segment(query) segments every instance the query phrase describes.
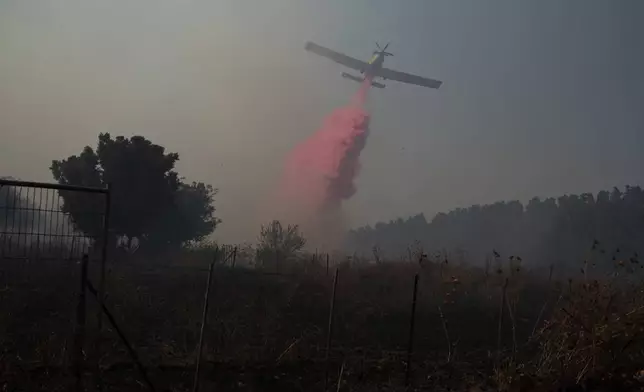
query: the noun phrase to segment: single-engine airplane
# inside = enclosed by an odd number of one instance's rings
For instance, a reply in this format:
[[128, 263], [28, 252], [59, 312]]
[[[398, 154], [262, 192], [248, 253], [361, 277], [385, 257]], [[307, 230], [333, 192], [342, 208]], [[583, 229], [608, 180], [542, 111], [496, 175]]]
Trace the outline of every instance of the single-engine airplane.
[[342, 77], [350, 79], [359, 82], [369, 79], [372, 81], [372, 86], [379, 88], [385, 88], [385, 85], [374, 81], [376, 77], [417, 85], [437, 89], [441, 86], [442, 82], [440, 81], [389, 69], [383, 67], [385, 57], [394, 55], [386, 51], [389, 45], [389, 43], [382, 48], [376, 43], [377, 50], [373, 52], [373, 56], [369, 62], [365, 62], [321, 46], [311, 42], [307, 42], [305, 48], [306, 50], [325, 57], [350, 68], [358, 71], [365, 76], [361, 77], [342, 72]]

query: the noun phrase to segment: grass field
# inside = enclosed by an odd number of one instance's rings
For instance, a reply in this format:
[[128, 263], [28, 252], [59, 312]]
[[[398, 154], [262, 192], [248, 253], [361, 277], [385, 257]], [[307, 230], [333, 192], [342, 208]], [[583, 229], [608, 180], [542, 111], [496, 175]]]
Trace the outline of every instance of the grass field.
[[[281, 266], [279, 275], [270, 270], [218, 266], [214, 269], [207, 326], [205, 330], [201, 390], [281, 391], [324, 390], [328, 368], [328, 389], [350, 391], [372, 390], [552, 390], [575, 386], [595, 390], [640, 390], [637, 376], [644, 364], [644, 299], [637, 260], [615, 262], [610, 275], [597, 273], [586, 262], [576, 274], [561, 275], [555, 270], [529, 271], [515, 260], [497, 259], [480, 269], [440, 258], [418, 262], [332, 263], [328, 276], [324, 265], [302, 255], [301, 260]], [[188, 256], [171, 260], [119, 260], [108, 265], [106, 305], [134, 347], [157, 390], [192, 391], [209, 259]], [[75, 312], [80, 283], [78, 261], [1, 260], [0, 269], [0, 383], [6, 391], [42, 391], [69, 390], [73, 384], [72, 363]], [[132, 391], [147, 389], [118, 336], [103, 316], [104, 330], [99, 334], [96, 301], [89, 295], [83, 381], [87, 390]], [[418, 273], [419, 283], [409, 387], [405, 388], [405, 380], [414, 276]], [[324, 360], [334, 268], [339, 270], [329, 364]], [[98, 263], [90, 262], [90, 281], [97, 282]]]

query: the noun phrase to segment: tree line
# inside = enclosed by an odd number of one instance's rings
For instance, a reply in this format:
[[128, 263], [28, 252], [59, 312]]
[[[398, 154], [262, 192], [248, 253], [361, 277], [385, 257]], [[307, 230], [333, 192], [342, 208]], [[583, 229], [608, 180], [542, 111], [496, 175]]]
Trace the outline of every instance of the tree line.
[[[556, 198], [534, 198], [525, 205], [518, 201], [500, 202], [488, 205], [475, 205], [438, 214], [429, 222], [423, 214], [351, 230], [346, 236], [345, 250], [363, 255], [392, 258], [411, 257], [412, 253], [437, 251], [458, 255], [472, 262], [479, 262], [493, 254], [518, 255], [528, 262], [553, 264], [572, 263], [586, 259], [590, 250], [602, 252], [615, 258], [635, 258], [644, 241], [644, 191], [637, 185], [594, 194], [566, 195]], [[111, 188], [110, 238], [137, 238], [143, 248], [160, 250], [177, 249], [187, 243], [201, 241], [211, 234], [220, 222], [215, 213], [214, 200], [217, 190], [207, 183], [186, 181], [174, 168], [180, 156], [141, 136], [125, 137], [101, 133], [96, 148], [87, 146], [77, 155], [53, 161], [50, 170], [55, 180], [60, 184]], [[59, 192], [63, 201], [62, 209], [72, 221], [77, 231], [91, 238], [100, 238], [102, 231], [102, 219], [97, 219], [97, 212], [103, 212], [105, 201], [96, 195], [73, 192]], [[273, 243], [282, 231], [274, 221], [260, 233], [262, 259], [274, 257], [272, 249], [281, 248]], [[30, 205], [30, 201], [13, 195], [13, 189], [0, 189], [0, 205], [4, 210]], [[298, 229], [289, 227], [284, 231], [299, 251], [303, 245]], [[283, 253], [291, 253], [290, 242], [286, 240]]]
[[542, 199], [535, 197], [525, 205], [518, 201], [500, 202], [488, 205], [474, 205], [468, 208], [459, 208], [446, 213], [439, 213], [430, 222], [421, 214], [411, 217], [359, 228], [350, 232], [347, 239], [346, 246], [363, 254], [376, 251], [393, 258], [409, 254], [412, 247], [421, 248], [427, 251], [442, 251], [463, 256], [468, 261], [478, 263], [488, 257], [500, 254], [504, 256], [518, 255], [528, 262], [573, 265], [590, 257], [589, 253], [597, 252], [613, 259], [636, 260], [638, 251], [644, 244], [644, 192], [640, 186], [626, 186], [623, 190], [616, 187], [611, 191], [602, 191], [596, 194], [587, 193]]

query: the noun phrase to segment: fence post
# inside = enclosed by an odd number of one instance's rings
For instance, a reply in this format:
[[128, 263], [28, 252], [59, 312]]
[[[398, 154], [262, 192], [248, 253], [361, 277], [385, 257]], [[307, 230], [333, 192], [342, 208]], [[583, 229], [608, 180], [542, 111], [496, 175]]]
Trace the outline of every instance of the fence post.
[[102, 239], [103, 245], [101, 251], [101, 259], [98, 300], [100, 305], [98, 311], [98, 329], [99, 337], [102, 330], [102, 315], [103, 313], [101, 308], [104, 304], [105, 292], [105, 272], [107, 259], [107, 255], [109, 243], [109, 230], [111, 207], [111, 184], [108, 183], [105, 195], [105, 204], [103, 225], [102, 232]]
[[330, 346], [332, 337], [335, 301], [337, 284], [338, 280], [339, 270], [336, 268], [333, 284], [332, 295], [330, 305], [329, 318], [328, 325], [326, 346], [325, 361], [325, 392], [328, 390], [329, 366]]
[[238, 246], [235, 246], [234, 250], [233, 251], [233, 255], [232, 266], [233, 270], [235, 268], [237, 255]]
[[509, 281], [510, 279], [506, 278], [503, 286], [500, 306], [498, 323], [497, 340], [496, 366], [499, 366], [500, 362], [501, 349], [502, 339], [502, 329], [504, 314], [504, 309], [506, 298], [506, 294]]
[[326, 257], [326, 276], [330, 275], [329, 274], [329, 255], [327, 252]]
[[193, 387], [193, 392], [197, 392], [199, 388], [199, 383], [201, 366], [201, 362], [203, 346], [203, 341], [204, 333], [207, 321], [208, 308], [209, 302], [209, 294], [212, 278], [213, 269], [215, 261], [210, 264], [208, 275], [207, 283], [204, 298], [204, 302], [200, 334], [198, 346], [197, 358], [194, 382]]
[[410, 381], [411, 363], [413, 348], [413, 344], [415, 321], [416, 307], [417, 299], [417, 295], [419, 276], [417, 273], [414, 278], [413, 296], [410, 323], [410, 328], [407, 355], [406, 371], [405, 378], [405, 386], [408, 387]]
[[87, 282], [88, 260], [88, 256], [86, 253], [82, 258], [81, 263], [80, 286], [76, 314], [76, 320], [74, 342], [74, 369], [76, 380], [76, 391], [82, 391], [82, 369], [84, 353], [84, 345], [86, 317], [86, 294]]

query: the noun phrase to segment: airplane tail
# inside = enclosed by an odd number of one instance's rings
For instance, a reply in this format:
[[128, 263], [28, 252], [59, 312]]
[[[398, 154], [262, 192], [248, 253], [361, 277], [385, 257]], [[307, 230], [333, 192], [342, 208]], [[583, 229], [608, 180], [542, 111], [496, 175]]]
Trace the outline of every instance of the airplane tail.
[[[357, 82], [362, 83], [364, 79], [360, 77], [355, 76], [347, 73], [342, 73], [342, 77], [350, 79]], [[387, 87], [383, 84], [375, 82], [372, 82], [371, 86], [378, 88], [384, 88]]]

